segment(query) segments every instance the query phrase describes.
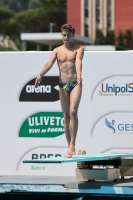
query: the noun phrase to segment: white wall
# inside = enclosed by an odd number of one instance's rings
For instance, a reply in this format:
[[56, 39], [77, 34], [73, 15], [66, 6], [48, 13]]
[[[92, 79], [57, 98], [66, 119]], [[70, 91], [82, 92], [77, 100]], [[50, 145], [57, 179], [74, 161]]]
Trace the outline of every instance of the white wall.
[[116, 47], [115, 46], [107, 45], [81, 45], [83, 46], [85, 51], [115, 51], [116, 49]]
[[[23, 164], [22, 161], [28, 159], [32, 159], [33, 156], [38, 157], [50, 156], [65, 155], [67, 148], [66, 141], [63, 129], [63, 117], [61, 111], [59, 100], [55, 100], [58, 95], [58, 85], [57, 81], [58, 69], [56, 62], [46, 76], [51, 76], [44, 78], [45, 89], [33, 91], [28, 90], [24, 97], [30, 99], [30, 101], [19, 101], [20, 93], [26, 90], [24, 86], [28, 85], [29, 89], [30, 81], [34, 83], [34, 80], [44, 64], [50, 56], [50, 52], [21, 52], [17, 53], [13, 52], [11, 53], [0, 53], [0, 58], [1, 62], [0, 71], [1, 76], [0, 83], [1, 98], [0, 101], [0, 149], [0, 175], [27, 174], [39, 174], [56, 176], [75, 175], [76, 163], [61, 164]], [[81, 148], [86, 150], [88, 154], [90, 153], [113, 152], [132, 152], [133, 147], [132, 143], [133, 139], [133, 74], [133, 52], [85, 52], [83, 63], [83, 92], [79, 110], [79, 126], [76, 143], [77, 152]], [[38, 96], [43, 95], [44, 101], [37, 101]], [[25, 137], [19, 137], [20, 129], [22, 134]]]

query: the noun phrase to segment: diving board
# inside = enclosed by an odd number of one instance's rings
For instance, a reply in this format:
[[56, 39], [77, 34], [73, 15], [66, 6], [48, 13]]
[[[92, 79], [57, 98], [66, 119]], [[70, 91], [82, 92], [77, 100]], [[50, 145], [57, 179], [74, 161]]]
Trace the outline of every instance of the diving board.
[[133, 158], [133, 153], [101, 153], [97, 154], [90, 154], [78, 155], [74, 155], [70, 158], [60, 157], [54, 157], [41, 159], [27, 160], [23, 160], [23, 163], [30, 163], [43, 164], [41, 163], [50, 164], [57, 164], [66, 163], [79, 162], [94, 161], [98, 161], [109, 160], [125, 158]]

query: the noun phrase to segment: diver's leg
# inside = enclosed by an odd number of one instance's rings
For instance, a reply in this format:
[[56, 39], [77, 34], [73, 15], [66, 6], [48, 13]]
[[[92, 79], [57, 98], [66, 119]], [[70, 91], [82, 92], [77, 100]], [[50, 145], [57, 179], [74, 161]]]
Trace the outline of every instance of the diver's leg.
[[70, 94], [70, 139], [71, 137], [70, 146], [70, 154], [72, 155], [76, 154], [75, 146], [75, 142], [78, 128], [78, 109], [81, 97], [82, 91], [82, 84], [77, 84], [79, 85], [76, 85], [73, 89]]
[[72, 157], [69, 155], [70, 147], [70, 143], [71, 139], [70, 134], [70, 112], [69, 114], [70, 106], [70, 94], [66, 91], [64, 89], [60, 88], [60, 99], [61, 107], [63, 112], [64, 118], [64, 126], [65, 134], [68, 146], [68, 151], [65, 157]]

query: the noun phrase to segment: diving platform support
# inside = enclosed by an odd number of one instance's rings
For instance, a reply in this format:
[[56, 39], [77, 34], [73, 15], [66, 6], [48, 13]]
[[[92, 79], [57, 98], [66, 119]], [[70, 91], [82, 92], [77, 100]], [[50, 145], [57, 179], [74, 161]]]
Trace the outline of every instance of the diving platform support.
[[114, 182], [118, 181], [116, 180], [119, 179], [120, 173], [120, 169], [115, 168], [109, 169], [111, 168], [105, 169], [78, 169], [78, 168], [75, 170], [76, 174], [76, 179], [79, 180], [83, 180], [87, 179], [88, 181], [103, 180], [113, 180]]
[[125, 176], [133, 176], [133, 159], [125, 158], [122, 159], [122, 164], [120, 168], [121, 177], [123, 180]]
[[[77, 168], [75, 169], [76, 177], [77, 180], [85, 180], [87, 179], [88, 181], [103, 180], [112, 180], [116, 182], [120, 175], [120, 167], [122, 162], [121, 159], [114, 159], [112, 160], [108, 160], [92, 161], [78, 162], [77, 164]], [[78, 155], [82, 155], [86, 154], [85, 150], [79, 150]]]

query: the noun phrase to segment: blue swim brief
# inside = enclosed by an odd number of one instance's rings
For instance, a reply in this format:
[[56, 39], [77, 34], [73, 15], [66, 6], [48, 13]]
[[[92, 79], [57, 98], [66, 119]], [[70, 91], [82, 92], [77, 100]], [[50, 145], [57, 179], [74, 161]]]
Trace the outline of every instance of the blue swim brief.
[[61, 83], [60, 81], [59, 86], [59, 87], [65, 90], [70, 93], [73, 89], [78, 83], [77, 81], [72, 81], [74, 82], [70, 82], [64, 83], [65, 82]]

